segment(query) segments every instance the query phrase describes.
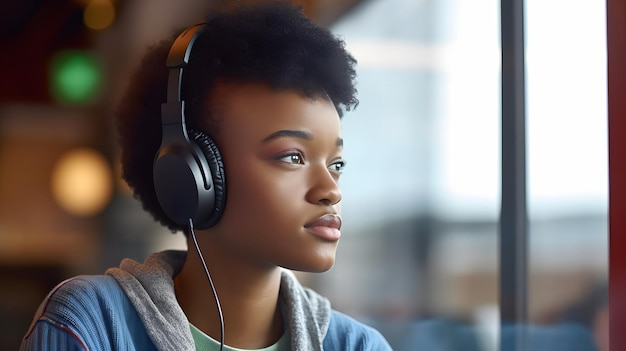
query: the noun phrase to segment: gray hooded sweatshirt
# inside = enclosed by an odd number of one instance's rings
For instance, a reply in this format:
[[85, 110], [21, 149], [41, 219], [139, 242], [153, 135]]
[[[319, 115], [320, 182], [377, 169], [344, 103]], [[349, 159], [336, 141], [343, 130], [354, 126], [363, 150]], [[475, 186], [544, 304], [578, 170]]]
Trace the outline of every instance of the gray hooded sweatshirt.
[[[118, 268], [112, 268], [105, 272], [117, 281], [136, 310], [150, 338], [159, 350], [196, 350], [189, 326], [189, 322], [175, 296], [173, 278], [181, 271], [186, 255], [186, 251], [165, 251], [149, 256], [143, 264], [130, 259], [124, 259]], [[313, 291], [302, 286], [292, 272], [283, 269], [279, 297], [279, 305], [291, 336], [291, 349], [304, 351], [321, 350], [330, 320], [331, 310], [330, 301]]]

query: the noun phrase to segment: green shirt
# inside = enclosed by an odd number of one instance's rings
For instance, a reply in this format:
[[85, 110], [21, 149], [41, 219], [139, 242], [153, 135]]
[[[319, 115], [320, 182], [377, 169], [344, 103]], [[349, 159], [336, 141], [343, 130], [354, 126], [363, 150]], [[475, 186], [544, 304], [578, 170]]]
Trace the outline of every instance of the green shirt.
[[[220, 342], [210, 337], [190, 323], [190, 327], [196, 349], [200, 351], [219, 351], [220, 347]], [[282, 337], [274, 344], [261, 349], [251, 350], [246, 350], [230, 347], [224, 344], [223, 351], [288, 351], [290, 339], [286, 330]]]

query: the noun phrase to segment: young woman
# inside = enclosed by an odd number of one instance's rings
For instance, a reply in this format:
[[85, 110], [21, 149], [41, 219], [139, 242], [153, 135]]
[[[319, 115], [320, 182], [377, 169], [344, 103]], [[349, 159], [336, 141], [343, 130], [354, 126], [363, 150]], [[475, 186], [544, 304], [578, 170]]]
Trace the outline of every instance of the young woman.
[[340, 121], [341, 112], [356, 105], [354, 59], [346, 52], [342, 41], [312, 23], [297, 9], [286, 3], [264, 3], [211, 14], [205, 24], [192, 27], [149, 51], [132, 82], [118, 115], [124, 177], [146, 210], [172, 231], [183, 231], [188, 237], [189, 252], [166, 251], [151, 255], [143, 264], [127, 259], [101, 276], [79, 276], [59, 284], [43, 302], [23, 342], [21, 350], [253, 350], [390, 350], [387, 341], [375, 330], [331, 309], [329, 300], [300, 285], [290, 270], [322, 272], [332, 267], [341, 230], [339, 179], [344, 165]]

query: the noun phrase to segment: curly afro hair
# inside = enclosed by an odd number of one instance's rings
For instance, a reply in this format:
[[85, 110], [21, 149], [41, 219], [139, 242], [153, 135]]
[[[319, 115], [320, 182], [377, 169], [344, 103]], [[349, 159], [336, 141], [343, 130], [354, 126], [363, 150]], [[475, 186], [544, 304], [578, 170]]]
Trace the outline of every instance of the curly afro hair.
[[[356, 60], [344, 49], [344, 42], [325, 29], [317, 26], [302, 13], [302, 9], [286, 2], [273, 2], [248, 5], [240, 5], [233, 9], [210, 14], [206, 20], [205, 29], [196, 40], [183, 76], [182, 95], [186, 103], [187, 128], [204, 131], [209, 137], [214, 135], [215, 122], [208, 104], [212, 91], [218, 82], [239, 83], [262, 83], [276, 90], [293, 90], [310, 97], [327, 96], [335, 106], [340, 116], [343, 110], [349, 110], [358, 104], [354, 82]], [[174, 222], [162, 211], [155, 194], [152, 173], [153, 161], [161, 141], [161, 126], [160, 113], [161, 103], [166, 101], [168, 69], [165, 64], [170, 46], [176, 36], [150, 48], [138, 69], [119, 107], [116, 119], [122, 152], [122, 176], [132, 189], [135, 196], [155, 219], [174, 232], [185, 229]]]

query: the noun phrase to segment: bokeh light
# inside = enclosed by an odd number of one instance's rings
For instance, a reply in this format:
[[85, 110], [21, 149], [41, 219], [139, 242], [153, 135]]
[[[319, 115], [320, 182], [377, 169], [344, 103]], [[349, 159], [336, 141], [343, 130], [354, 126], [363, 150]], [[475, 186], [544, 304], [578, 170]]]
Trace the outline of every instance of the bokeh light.
[[86, 5], [83, 15], [83, 19], [85, 26], [91, 29], [97, 30], [101, 30], [106, 28], [110, 26], [113, 22], [115, 18], [115, 8], [112, 3], [108, 0], [92, 0]]
[[96, 58], [88, 52], [80, 50], [66, 50], [58, 52], [52, 59], [50, 66], [50, 93], [56, 102], [67, 105], [84, 104], [92, 102], [96, 97], [101, 87], [102, 79], [102, 74], [100, 65]]
[[86, 148], [78, 148], [70, 151], [62, 156], [55, 165], [52, 172], [51, 189], [54, 198], [60, 206], [70, 214], [78, 216], [92, 216], [97, 214], [107, 206], [112, 196], [113, 190], [113, 184], [112, 171], [108, 163], [102, 154], [94, 150]]

